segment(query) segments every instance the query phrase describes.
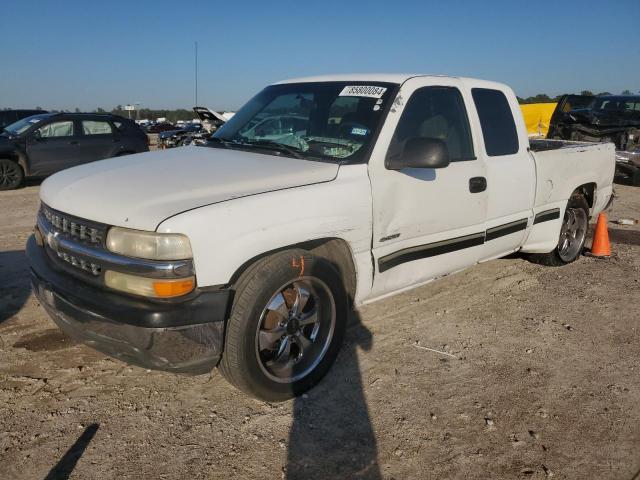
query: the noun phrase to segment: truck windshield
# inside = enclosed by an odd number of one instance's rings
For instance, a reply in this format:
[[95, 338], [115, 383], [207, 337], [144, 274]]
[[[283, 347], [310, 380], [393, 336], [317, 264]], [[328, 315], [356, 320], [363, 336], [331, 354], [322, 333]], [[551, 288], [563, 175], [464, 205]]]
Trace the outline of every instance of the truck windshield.
[[5, 127], [4, 126], [4, 131], [8, 132], [11, 135], [19, 135], [28, 130], [32, 126], [47, 118], [51, 116], [51, 114], [40, 114], [24, 118]]
[[273, 85], [266, 88], [253, 98], [213, 135], [212, 143], [222, 144], [230, 148], [244, 148], [261, 152], [275, 151], [279, 154], [308, 159], [321, 159], [334, 161], [359, 160], [366, 152], [381, 122], [396, 85], [382, 82], [310, 82]]

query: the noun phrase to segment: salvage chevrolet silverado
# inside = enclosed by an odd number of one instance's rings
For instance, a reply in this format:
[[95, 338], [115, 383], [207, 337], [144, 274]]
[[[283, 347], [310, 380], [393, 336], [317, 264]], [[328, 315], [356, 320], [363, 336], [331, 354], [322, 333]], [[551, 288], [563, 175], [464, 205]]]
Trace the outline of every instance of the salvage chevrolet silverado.
[[550, 266], [576, 261], [583, 248], [589, 220], [611, 201], [615, 145], [543, 140], [529, 142], [515, 95], [505, 84], [444, 76], [346, 75], [286, 81], [266, 87], [215, 133], [209, 145], [135, 155], [97, 162], [57, 173], [42, 184], [36, 230], [26, 246], [34, 292], [51, 317], [65, 332], [108, 354], [145, 367], [177, 372], [204, 373], [217, 366], [230, 382], [250, 395], [273, 402], [307, 391], [325, 375], [338, 354], [350, 308], [415, 287], [483, 261], [521, 251]]

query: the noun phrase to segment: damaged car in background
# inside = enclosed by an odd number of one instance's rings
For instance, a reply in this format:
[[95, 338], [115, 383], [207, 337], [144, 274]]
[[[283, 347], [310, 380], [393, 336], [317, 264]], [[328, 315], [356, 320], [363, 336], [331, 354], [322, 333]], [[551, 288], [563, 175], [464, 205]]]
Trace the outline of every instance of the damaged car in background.
[[595, 142], [613, 142], [616, 147], [616, 174], [627, 178], [632, 185], [640, 186], [640, 95], [605, 95], [596, 97], [580, 95], [564, 95], [560, 100], [551, 118], [550, 126], [547, 138], [567, 140]]
[[193, 109], [201, 123], [192, 123], [186, 124], [181, 128], [167, 131], [159, 133], [159, 138], [162, 148], [170, 148], [179, 146], [198, 145], [205, 144], [214, 132], [233, 116], [233, 112], [225, 112], [219, 113], [211, 110], [205, 107], [199, 107], [195, 106]]

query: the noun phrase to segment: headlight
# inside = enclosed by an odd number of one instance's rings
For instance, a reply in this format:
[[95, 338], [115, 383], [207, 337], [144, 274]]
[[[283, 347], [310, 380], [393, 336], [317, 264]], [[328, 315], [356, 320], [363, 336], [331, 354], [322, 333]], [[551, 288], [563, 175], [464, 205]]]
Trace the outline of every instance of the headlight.
[[105, 272], [105, 285], [111, 288], [129, 293], [148, 297], [165, 298], [169, 298], [184, 295], [192, 291], [195, 287], [195, 278], [191, 277], [180, 279], [156, 279], [144, 277], [109, 270]]
[[141, 231], [117, 227], [113, 227], [109, 229], [106, 241], [107, 249], [112, 252], [132, 257], [156, 260], [180, 260], [192, 258], [192, 253], [190, 243], [187, 237], [181, 234], [167, 234]]

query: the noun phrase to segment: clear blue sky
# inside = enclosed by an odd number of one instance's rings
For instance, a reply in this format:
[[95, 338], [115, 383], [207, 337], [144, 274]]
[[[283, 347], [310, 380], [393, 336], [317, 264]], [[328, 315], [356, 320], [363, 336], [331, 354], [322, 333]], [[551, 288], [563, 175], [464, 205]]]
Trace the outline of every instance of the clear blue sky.
[[622, 89], [640, 90], [640, 13], [638, 0], [582, 1], [381, 1], [232, 1], [90, 0], [74, 1], [0, 0], [0, 106], [91, 109], [135, 102], [151, 108], [190, 108], [194, 102], [194, 40], [199, 42], [199, 103], [218, 109], [236, 109], [267, 83], [289, 77], [330, 73], [363, 72], [418, 72], [472, 76], [507, 82], [522, 97], [542, 92], [552, 95], [586, 89], [619, 93]]

